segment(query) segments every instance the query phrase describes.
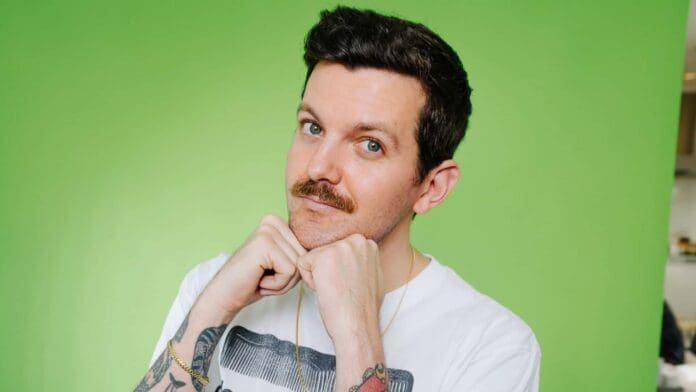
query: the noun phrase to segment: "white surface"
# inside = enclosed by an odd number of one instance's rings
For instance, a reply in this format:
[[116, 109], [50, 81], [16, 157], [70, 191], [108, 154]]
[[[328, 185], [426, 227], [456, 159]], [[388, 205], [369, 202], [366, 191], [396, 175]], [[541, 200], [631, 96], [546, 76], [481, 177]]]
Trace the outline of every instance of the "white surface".
[[676, 318], [683, 320], [696, 320], [696, 263], [690, 262], [671, 261], [667, 263], [665, 279], [665, 297]]
[[[676, 317], [682, 320], [696, 320], [696, 262], [677, 261], [678, 257], [672, 256], [666, 267], [664, 295]], [[675, 245], [678, 238], [682, 236], [690, 237], [692, 241], [696, 241], [696, 178], [676, 178], [673, 189], [670, 222], [670, 241], [672, 253], [676, 252]]]
[[696, 364], [690, 364], [678, 365], [676, 366], [660, 361], [659, 367], [660, 369], [660, 377], [659, 386], [673, 388], [678, 387], [682, 387], [685, 392], [696, 392]]
[[682, 236], [690, 237], [692, 241], [696, 241], [696, 178], [688, 178], [680, 177], [675, 179], [673, 187], [671, 208], [670, 221], [670, 244], [675, 244], [678, 238]]

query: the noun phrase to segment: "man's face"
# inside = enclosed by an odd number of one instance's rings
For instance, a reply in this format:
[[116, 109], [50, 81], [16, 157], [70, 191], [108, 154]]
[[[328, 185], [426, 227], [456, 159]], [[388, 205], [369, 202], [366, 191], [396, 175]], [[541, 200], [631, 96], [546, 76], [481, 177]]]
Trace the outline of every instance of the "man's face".
[[298, 111], [298, 127], [289, 152], [286, 169], [286, 187], [290, 227], [305, 248], [310, 249], [336, 241], [358, 232], [379, 243], [400, 223], [411, 219], [413, 205], [419, 195], [416, 183], [418, 151], [416, 140], [416, 129], [420, 113], [426, 101], [425, 93], [417, 79], [390, 71], [372, 68], [358, 68], [351, 70], [337, 63], [320, 62], [314, 69], [307, 83], [304, 96]]

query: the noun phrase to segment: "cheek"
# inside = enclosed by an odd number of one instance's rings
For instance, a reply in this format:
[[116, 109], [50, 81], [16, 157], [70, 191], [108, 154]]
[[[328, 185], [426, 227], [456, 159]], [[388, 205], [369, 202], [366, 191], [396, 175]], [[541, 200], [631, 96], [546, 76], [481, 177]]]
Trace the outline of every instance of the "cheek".
[[360, 199], [356, 201], [359, 206], [363, 206], [366, 211], [376, 215], [392, 214], [394, 210], [399, 210], [404, 208], [408, 203], [411, 196], [412, 189], [411, 185], [411, 177], [404, 177], [400, 170], [397, 175], [393, 172], [389, 175], [381, 175], [377, 177], [371, 177], [367, 175], [359, 176], [355, 179], [355, 186], [360, 189], [359, 194], [361, 195]]
[[286, 182], [288, 182], [288, 185], [293, 185], [289, 182], [296, 180], [304, 164], [304, 159], [305, 155], [300, 145], [297, 141], [295, 137], [291, 146], [288, 152], [286, 163]]

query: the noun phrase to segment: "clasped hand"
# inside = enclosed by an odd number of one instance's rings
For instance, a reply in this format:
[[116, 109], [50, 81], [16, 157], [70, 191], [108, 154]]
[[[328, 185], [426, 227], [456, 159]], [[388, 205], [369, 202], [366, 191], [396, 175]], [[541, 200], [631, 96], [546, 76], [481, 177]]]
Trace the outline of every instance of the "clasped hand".
[[202, 297], [214, 304], [213, 308], [233, 316], [236, 312], [265, 296], [286, 294], [301, 279], [316, 292], [322, 318], [329, 334], [334, 341], [349, 339], [356, 331], [379, 328], [379, 310], [384, 294], [383, 281], [377, 244], [357, 233], [332, 243], [307, 251], [300, 244], [284, 220], [276, 216], [270, 215], [263, 218], [258, 227], [239, 249], [231, 256], [203, 292]]

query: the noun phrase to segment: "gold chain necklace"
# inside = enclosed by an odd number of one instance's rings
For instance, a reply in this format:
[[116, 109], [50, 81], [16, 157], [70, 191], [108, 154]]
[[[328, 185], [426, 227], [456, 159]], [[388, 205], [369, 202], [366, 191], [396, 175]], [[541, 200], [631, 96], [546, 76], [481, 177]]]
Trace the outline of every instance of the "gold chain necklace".
[[[296, 370], [303, 392], [309, 392], [304, 379], [300, 361], [299, 338], [299, 326], [301, 306], [304, 293], [304, 286], [302, 281], [300, 281], [299, 295], [298, 299], [295, 326], [295, 358]], [[411, 247], [412, 252], [409, 270], [405, 286], [395, 311], [384, 329], [379, 336], [383, 337], [389, 329], [399, 311], [405, 296], [412, 273], [414, 265], [415, 253], [415, 248]]]

